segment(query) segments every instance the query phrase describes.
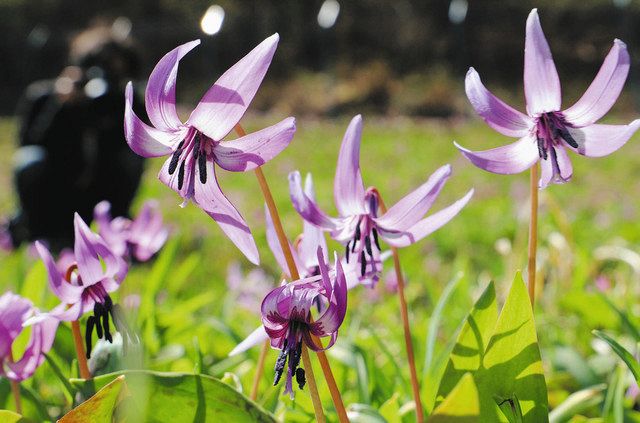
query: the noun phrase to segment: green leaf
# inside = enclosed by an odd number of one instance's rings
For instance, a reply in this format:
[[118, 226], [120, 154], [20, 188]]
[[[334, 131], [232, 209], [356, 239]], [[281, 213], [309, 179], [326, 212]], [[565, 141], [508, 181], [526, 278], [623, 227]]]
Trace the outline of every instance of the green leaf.
[[400, 414], [399, 399], [399, 395], [396, 391], [389, 399], [382, 404], [379, 410], [379, 414], [384, 417], [387, 423], [401, 423], [402, 421]]
[[275, 422], [274, 418], [255, 403], [222, 382], [210, 376], [184, 373], [164, 373], [148, 371], [135, 371], [131, 370], [97, 377], [91, 380], [74, 379], [70, 382], [82, 390], [99, 389], [119, 375], [125, 375], [130, 396], [121, 404], [128, 421], [164, 421], [179, 422], [210, 421], [257, 422]]
[[495, 293], [492, 285], [489, 286], [472, 310], [453, 350], [438, 392], [440, 400], [451, 393], [454, 387], [467, 371], [472, 374], [479, 393], [481, 416], [481, 421], [524, 422], [546, 422], [548, 418], [547, 392], [530, 301], [520, 273], [518, 273], [505, 304], [496, 323], [495, 317], [496, 311]]
[[437, 407], [428, 419], [428, 423], [471, 423], [480, 422], [480, 406], [477, 388], [471, 374], [467, 373], [461, 379], [444, 401]]
[[438, 392], [438, 397], [442, 399], [449, 395], [465, 373], [477, 371], [481, 365], [485, 350], [491, 337], [498, 316], [496, 300], [495, 286], [492, 281], [487, 287], [472, 309], [459, 335], [442, 378]]
[[111, 423], [121, 390], [124, 384], [125, 376], [119, 376], [100, 389], [97, 393], [64, 416], [58, 421], [61, 423], [79, 423], [83, 422], [102, 423]]
[[629, 351], [615, 340], [605, 333], [599, 330], [593, 330], [592, 333], [596, 336], [608, 343], [613, 350], [624, 362], [631, 371], [636, 381], [640, 384], [640, 364]]
[[25, 423], [29, 421], [19, 414], [16, 413], [12, 411], [6, 410], [0, 410], [0, 422], [7, 423]]
[[356, 403], [354, 404], [350, 404], [347, 409], [347, 414], [348, 418], [351, 423], [387, 423], [384, 417], [381, 416], [377, 410], [370, 406], [366, 404], [360, 404]]
[[602, 384], [578, 391], [572, 394], [550, 412], [549, 417], [550, 423], [559, 423], [567, 421], [572, 417], [590, 408], [599, 404], [603, 401], [604, 397], [603, 393], [606, 389], [606, 385]]

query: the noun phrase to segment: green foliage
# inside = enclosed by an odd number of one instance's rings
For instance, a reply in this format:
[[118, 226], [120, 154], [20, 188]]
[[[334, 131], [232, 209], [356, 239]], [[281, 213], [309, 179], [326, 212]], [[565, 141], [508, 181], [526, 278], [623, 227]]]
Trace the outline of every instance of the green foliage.
[[627, 366], [632, 373], [637, 382], [640, 383], [640, 365], [631, 352], [630, 352], [624, 347], [614, 339], [610, 336], [603, 332], [598, 330], [594, 330], [593, 333], [594, 335], [608, 343], [612, 349], [623, 361]]
[[486, 421], [529, 422], [542, 422], [548, 420], [547, 392], [532, 311], [526, 288], [521, 276], [517, 274], [506, 302], [496, 322], [495, 314], [497, 309], [493, 284], [490, 284], [471, 312], [454, 348], [439, 391], [439, 396], [448, 396], [453, 390], [452, 385], [458, 383], [464, 373], [471, 372], [478, 388], [481, 416]]
[[61, 423], [80, 423], [84, 422], [103, 423], [111, 423], [113, 419], [119, 396], [125, 382], [125, 376], [119, 376], [111, 381], [100, 389], [96, 394], [72, 410], [58, 421]]
[[480, 406], [478, 392], [473, 377], [470, 373], [466, 373], [441, 404], [437, 407], [429, 418], [428, 423], [470, 423], [481, 422], [480, 417]]
[[127, 395], [118, 409], [118, 416], [126, 416], [127, 421], [139, 421], [204, 422], [208, 421], [259, 422], [275, 422], [274, 418], [259, 406], [226, 384], [208, 375], [180, 373], [163, 373], [147, 371], [127, 371], [114, 374], [103, 375], [90, 380], [75, 379], [70, 381], [84, 393], [102, 389], [123, 375], [126, 381]]

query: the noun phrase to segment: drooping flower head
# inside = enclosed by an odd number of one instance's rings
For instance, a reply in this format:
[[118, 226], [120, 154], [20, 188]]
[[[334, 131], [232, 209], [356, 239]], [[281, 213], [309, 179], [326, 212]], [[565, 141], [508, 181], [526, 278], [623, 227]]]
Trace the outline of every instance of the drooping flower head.
[[[347, 305], [347, 289], [345, 276], [339, 259], [335, 254], [335, 277], [331, 278], [321, 248], [317, 248], [320, 276], [298, 280], [281, 286], [271, 291], [264, 299], [261, 309], [264, 328], [270, 339], [271, 347], [281, 350], [275, 366], [274, 386], [278, 384], [287, 366], [285, 394], [286, 392], [293, 398], [292, 380], [294, 376], [301, 390], [306, 382], [304, 369], [299, 368], [303, 341], [312, 351], [322, 351], [331, 347], [336, 341], [339, 328], [345, 317]], [[323, 311], [317, 319], [312, 318], [311, 312], [318, 300], [324, 303]], [[324, 347], [316, 341], [315, 338], [330, 337], [328, 344]]]
[[131, 83], [126, 86], [125, 137], [132, 150], [141, 156], [150, 157], [169, 156], [159, 174], [159, 179], [180, 195], [186, 201], [193, 201], [218, 223], [224, 232], [253, 263], [258, 264], [258, 251], [250, 230], [243, 218], [221, 190], [217, 182], [216, 171], [217, 166], [228, 171], [241, 172], [252, 170], [262, 165], [280, 153], [290, 143], [295, 131], [295, 119], [288, 118], [275, 125], [229, 142], [222, 141], [238, 123], [246, 111], [266, 73], [276, 49], [279, 38], [276, 33], [265, 40], [221, 76], [204, 95], [186, 122], [182, 122], [176, 112], [175, 88], [179, 61], [200, 42], [196, 40], [182, 45], [166, 54], [158, 63], [150, 75], [146, 89], [145, 100], [146, 111], [153, 126], [148, 126], [137, 117], [132, 108], [133, 90]]
[[156, 201], [148, 201], [144, 203], [140, 212], [134, 220], [119, 216], [112, 219], [110, 212], [111, 206], [108, 201], [103, 201], [94, 206], [94, 219], [99, 227], [99, 233], [115, 253], [126, 259], [132, 257], [141, 262], [147, 261], [160, 250], [167, 240], [169, 231], [163, 224], [162, 216]]
[[377, 281], [382, 268], [380, 239], [395, 247], [403, 247], [414, 243], [441, 227], [455, 216], [466, 205], [473, 193], [472, 189], [461, 199], [433, 215], [422, 218], [432, 205], [451, 173], [450, 165], [442, 166], [421, 186], [406, 196], [384, 213], [380, 213], [380, 199], [378, 191], [374, 188], [364, 189], [359, 163], [359, 155], [362, 127], [362, 119], [360, 115], [353, 118], [345, 134], [340, 151], [334, 183], [334, 198], [339, 217], [329, 217], [302, 189], [300, 174], [296, 171], [289, 174], [290, 192], [294, 207], [305, 220], [329, 232], [333, 238], [345, 246], [345, 257], [347, 261], [354, 260], [358, 263], [360, 278]]
[[589, 157], [601, 157], [612, 153], [625, 144], [640, 126], [640, 120], [636, 120], [627, 125], [594, 124], [607, 113], [616, 101], [624, 85], [630, 66], [630, 59], [625, 44], [617, 39], [589, 88], [575, 104], [567, 109], [561, 111], [561, 88], [556, 68], [538, 16], [537, 9], [533, 9], [527, 19], [526, 30], [524, 72], [524, 84], [527, 114], [517, 111], [489, 92], [482, 83], [476, 70], [470, 67], [465, 82], [467, 95], [476, 112], [494, 129], [504, 135], [520, 139], [514, 143], [485, 151], [474, 152], [455, 144], [465, 156], [475, 165], [490, 172], [502, 174], [512, 174], [522, 172], [540, 161], [542, 169], [538, 187], [543, 188], [550, 183], [563, 183], [570, 180], [573, 172], [568, 150]]
[[0, 375], [14, 381], [20, 382], [32, 376], [45, 359], [44, 355], [50, 350], [53, 344], [59, 320], [49, 317], [44, 317], [30, 328], [31, 332], [29, 341], [22, 356], [18, 358], [13, 356], [12, 347], [15, 340], [25, 329], [23, 325], [29, 319], [40, 314], [39, 310], [28, 300], [11, 292], [7, 292], [0, 297]]
[[[118, 331], [123, 332], [123, 336], [129, 335], [118, 305], [114, 304], [109, 294], [117, 290], [129, 270], [123, 258], [113, 252], [107, 243], [98, 235], [92, 232], [80, 216], [76, 213], [74, 219], [75, 236], [74, 245], [75, 262], [68, 268], [63, 276], [59, 270], [56, 263], [47, 248], [37, 241], [36, 247], [47, 269], [50, 289], [61, 300], [61, 304], [45, 315], [64, 321], [74, 321], [79, 319], [84, 313], [93, 311], [93, 315], [88, 318], [86, 330], [87, 358], [91, 352], [91, 339], [94, 328], [99, 338], [105, 337], [108, 341], [112, 341], [109, 322], [110, 316]], [[38, 318], [28, 321], [32, 324], [37, 322]]]

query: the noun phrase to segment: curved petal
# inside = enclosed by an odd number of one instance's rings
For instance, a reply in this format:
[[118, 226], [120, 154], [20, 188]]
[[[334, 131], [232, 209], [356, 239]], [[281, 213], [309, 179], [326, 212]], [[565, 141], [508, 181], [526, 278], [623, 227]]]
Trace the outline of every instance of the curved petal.
[[136, 218], [131, 224], [129, 234], [129, 240], [133, 245], [133, 256], [140, 261], [146, 261], [156, 254], [165, 243], [168, 237], [169, 233], [168, 229], [163, 226], [162, 214], [159, 212], [157, 201], [146, 201], [143, 206], [142, 209]]
[[514, 143], [488, 150], [475, 152], [464, 148], [455, 142], [454, 145], [460, 150], [462, 154], [476, 166], [487, 171], [500, 174], [513, 174], [521, 172], [529, 168], [539, 159], [539, 155], [536, 142], [529, 136], [525, 136]]
[[420, 240], [426, 236], [432, 233], [453, 219], [468, 202], [474, 193], [472, 188], [464, 197], [447, 207], [430, 216], [423, 219], [405, 231], [393, 233], [386, 231], [380, 231], [381, 237], [390, 245], [396, 247], [405, 247], [414, 243]]
[[154, 68], [149, 77], [145, 93], [145, 104], [147, 113], [152, 125], [161, 130], [168, 131], [174, 131], [183, 125], [177, 114], [175, 105], [176, 101], [175, 96], [175, 89], [179, 62], [187, 53], [200, 44], [200, 40], [195, 40], [179, 46], [169, 52], [161, 58]]
[[289, 184], [291, 200], [296, 211], [306, 220], [324, 230], [335, 230], [338, 226], [336, 219], [331, 218], [323, 211], [319, 208], [317, 204], [306, 195], [302, 189], [300, 172], [294, 171], [289, 174]]
[[97, 204], [94, 208], [94, 220], [98, 225], [100, 235], [107, 243], [114, 253], [120, 256], [125, 256], [127, 253], [127, 238], [126, 229], [130, 222], [129, 220], [123, 217], [112, 219], [110, 212], [111, 204], [105, 200]]
[[246, 351], [256, 345], [261, 344], [265, 341], [269, 339], [269, 337], [265, 331], [264, 326], [260, 326], [254, 330], [229, 353], [228, 356], [233, 356], [241, 353]]
[[[10, 349], [13, 342], [19, 335], [23, 329], [23, 322], [33, 311], [34, 307], [30, 300], [22, 297], [11, 292], [5, 292], [0, 298], [0, 327], [6, 332], [4, 337], [0, 337], [0, 352]], [[5, 355], [1, 354], [0, 360]]]
[[567, 128], [571, 135], [578, 144], [578, 149], [571, 149], [582, 155], [590, 157], [602, 157], [610, 154], [622, 147], [640, 127], [640, 119], [632, 121], [629, 125], [612, 125], [596, 124], [590, 125], [580, 128]]
[[121, 283], [127, 271], [127, 266], [123, 259], [115, 254], [108, 246], [101, 237], [91, 231], [79, 214], [75, 213], [74, 218], [74, 234], [75, 238], [74, 247], [74, 251], [78, 266], [78, 271], [82, 278], [82, 283], [85, 288], [95, 284], [106, 278], [116, 278]]
[[[171, 157], [166, 159], [158, 175], [159, 180], [179, 194], [185, 200], [191, 200], [194, 194], [195, 184], [195, 173], [194, 168], [199, 167], [194, 165], [195, 160], [194, 155], [194, 148], [193, 143], [188, 143], [184, 149], [179, 153], [178, 166], [180, 166], [180, 170], [173, 169], [173, 173], [168, 172], [175, 158]], [[207, 167], [213, 162], [208, 155], [207, 160]], [[181, 171], [182, 172], [182, 184], [180, 184]], [[187, 204], [186, 201], [182, 203]]]
[[346, 216], [365, 213], [365, 209], [364, 202], [365, 192], [359, 164], [360, 148], [362, 129], [362, 119], [361, 115], [357, 115], [351, 121], [345, 133], [339, 154], [334, 182], [334, 199], [336, 207], [341, 216]]
[[56, 264], [48, 250], [38, 241], [36, 241], [35, 245], [38, 252], [45, 265], [48, 274], [49, 286], [53, 293], [65, 304], [74, 304], [80, 300], [84, 287], [73, 285], [63, 279]]
[[290, 117], [277, 124], [253, 133], [243, 136], [233, 141], [217, 143], [214, 147], [214, 160], [220, 167], [226, 170], [236, 172], [242, 172], [252, 170], [264, 164], [276, 156], [289, 145], [294, 135], [296, 129], [294, 117]]
[[244, 219], [237, 210], [220, 189], [217, 179], [215, 168], [211, 160], [207, 160], [206, 165], [209, 179], [206, 183], [202, 184], [199, 174], [199, 168], [196, 167], [195, 174], [194, 201], [201, 208], [212, 218], [213, 218], [227, 236], [251, 262], [257, 265], [259, 264], [259, 254], [252, 234]]
[[32, 376], [37, 368], [41, 365], [45, 358], [44, 354], [48, 352], [52, 347], [59, 320], [49, 317], [33, 326], [29, 342], [21, 358], [14, 362], [10, 362], [6, 363], [8, 378], [16, 380], [23, 380]]
[[204, 95], [188, 120], [188, 124], [192, 125], [214, 140], [219, 141], [227, 135], [240, 120], [246, 111], [262, 81], [268, 69], [278, 44], [279, 34], [274, 34], [265, 40], [224, 73]]
[[383, 216], [374, 219], [377, 225], [382, 228], [392, 231], [396, 230], [401, 231], [406, 229], [420, 220], [434, 203], [441, 190], [451, 174], [451, 168], [448, 164], [435, 171], [424, 184], [403, 198], [387, 210]]
[[165, 131], [157, 129], [146, 124], [140, 120], [133, 110], [133, 88], [130, 81], [126, 86], [125, 99], [124, 130], [125, 138], [130, 148], [137, 154], [144, 157], [158, 157], [167, 155], [172, 153], [175, 145], [181, 141], [185, 133], [184, 130], [172, 131]]
[[315, 352], [324, 351], [332, 347], [335, 343], [337, 339], [338, 333], [336, 332], [331, 333], [331, 337], [328, 344], [326, 346], [322, 346], [320, 339], [315, 339], [309, 331], [303, 331], [303, 337], [308, 347]]
[[559, 111], [561, 106], [561, 88], [559, 79], [550, 49], [541, 27], [537, 9], [533, 9], [528, 17], [526, 25], [524, 71], [524, 86], [528, 115], [535, 116], [545, 112]]
[[565, 119], [574, 126], [581, 127], [592, 124], [605, 115], [615, 103], [623, 88], [630, 68], [630, 58], [625, 43], [620, 40], [616, 39], [613, 46], [604, 61], [597, 75], [589, 87], [579, 100], [572, 106], [563, 112]]
[[329, 294], [329, 304], [324, 313], [314, 322], [309, 325], [311, 331], [314, 335], [322, 337], [337, 332], [345, 317], [347, 306], [347, 285], [345, 273], [343, 269], [342, 264], [334, 252], [335, 266], [336, 270], [334, 288]]
[[467, 73], [465, 81], [465, 88], [466, 94], [471, 104], [475, 110], [489, 126], [504, 135], [519, 138], [524, 137], [528, 132], [529, 128], [533, 123], [531, 118], [525, 114], [514, 109], [492, 94], [482, 83], [479, 74], [472, 66]]

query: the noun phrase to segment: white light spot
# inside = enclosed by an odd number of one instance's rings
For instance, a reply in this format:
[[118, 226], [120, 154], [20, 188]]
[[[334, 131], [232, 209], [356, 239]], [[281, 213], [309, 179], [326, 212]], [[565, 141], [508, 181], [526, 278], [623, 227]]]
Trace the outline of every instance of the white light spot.
[[317, 19], [319, 26], [326, 29], [332, 27], [335, 23], [338, 17], [340, 10], [340, 4], [335, 0], [325, 0], [322, 5], [318, 13]]
[[200, 24], [202, 30], [205, 34], [209, 35], [213, 35], [217, 34], [220, 30], [222, 26], [224, 20], [225, 14], [224, 10], [221, 6], [217, 5], [212, 5], [207, 9], [202, 18]]
[[121, 17], [116, 18], [111, 27], [111, 30], [114, 37], [117, 41], [125, 41], [129, 36], [131, 32], [132, 28], [132, 23], [130, 19], [126, 17], [121, 16]]
[[466, 18], [467, 13], [468, 9], [468, 4], [467, 0], [452, 0], [449, 9], [448, 14], [450, 22], [454, 24], [461, 24]]
[[108, 87], [108, 83], [102, 78], [94, 78], [87, 82], [84, 88], [85, 94], [90, 98], [97, 98], [103, 95], [107, 92]]

